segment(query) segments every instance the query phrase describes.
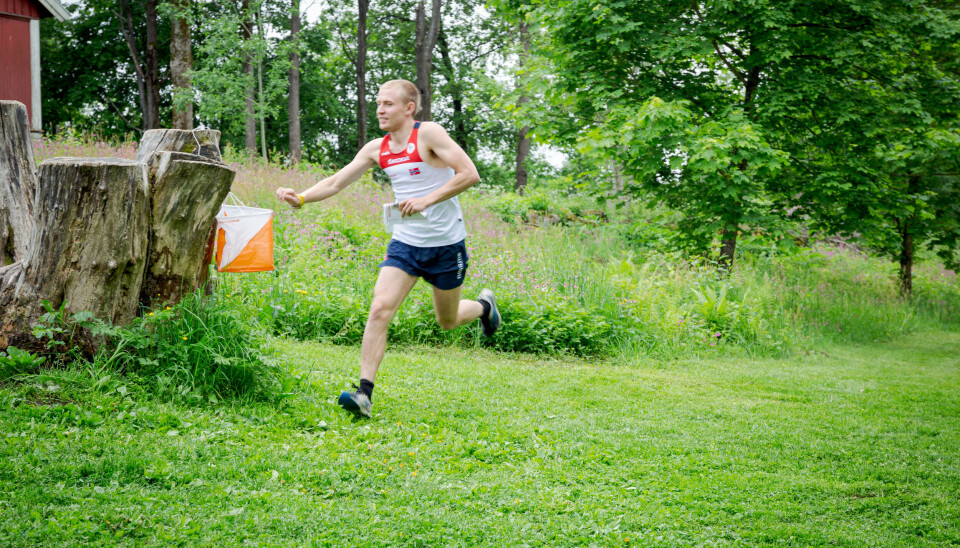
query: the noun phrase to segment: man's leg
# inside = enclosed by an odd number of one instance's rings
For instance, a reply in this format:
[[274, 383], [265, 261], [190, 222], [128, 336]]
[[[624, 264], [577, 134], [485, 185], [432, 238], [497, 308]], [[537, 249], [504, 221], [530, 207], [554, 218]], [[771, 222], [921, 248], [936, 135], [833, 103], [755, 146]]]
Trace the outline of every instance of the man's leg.
[[441, 327], [446, 330], [450, 330], [478, 319], [483, 314], [483, 307], [480, 302], [472, 300], [461, 300], [462, 286], [448, 290], [443, 290], [433, 287], [433, 297], [436, 317]]
[[415, 284], [418, 278], [396, 267], [386, 266], [381, 268], [375, 287], [363, 339], [361, 353], [361, 378], [373, 382], [384, 355], [389, 324], [401, 304]]
[[416, 282], [418, 278], [396, 267], [386, 266], [381, 268], [375, 287], [364, 335], [361, 352], [361, 375], [360, 384], [356, 392], [342, 392], [338, 399], [338, 405], [357, 416], [372, 417], [372, 393], [376, 374], [384, 354], [388, 329], [390, 323], [400, 305]]

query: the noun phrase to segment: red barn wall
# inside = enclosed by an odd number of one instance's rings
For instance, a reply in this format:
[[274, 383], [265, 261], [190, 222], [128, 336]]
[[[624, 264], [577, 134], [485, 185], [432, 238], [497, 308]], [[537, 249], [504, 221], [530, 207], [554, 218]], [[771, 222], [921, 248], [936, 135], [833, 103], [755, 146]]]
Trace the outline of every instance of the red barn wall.
[[6, 14], [19, 16], [34, 19], [39, 19], [41, 15], [36, 3], [30, 0], [0, 0], [0, 15]]
[[[27, 106], [28, 114], [28, 120], [32, 120], [32, 103], [30, 36], [30, 24], [28, 19], [13, 18], [0, 15], [0, 99], [20, 101]], [[0, 0], [1, 4], [10, 0]]]

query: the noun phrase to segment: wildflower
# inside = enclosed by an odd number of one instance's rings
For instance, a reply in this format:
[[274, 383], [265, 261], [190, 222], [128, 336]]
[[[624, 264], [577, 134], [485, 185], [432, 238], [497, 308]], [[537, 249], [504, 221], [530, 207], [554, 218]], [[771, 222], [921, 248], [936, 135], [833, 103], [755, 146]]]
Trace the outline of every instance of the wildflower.
[[155, 313], [151, 312], [147, 315], [152, 316], [154, 316], [154, 314]]
[[183, 336], [182, 338], [184, 341], [188, 340], [188, 337], [187, 336]]
[[719, 338], [721, 337], [721, 333], [719, 332], [715, 332], [713, 336], [717, 338]]
[[166, 310], [170, 310], [172, 308], [168, 306], [164, 309]]

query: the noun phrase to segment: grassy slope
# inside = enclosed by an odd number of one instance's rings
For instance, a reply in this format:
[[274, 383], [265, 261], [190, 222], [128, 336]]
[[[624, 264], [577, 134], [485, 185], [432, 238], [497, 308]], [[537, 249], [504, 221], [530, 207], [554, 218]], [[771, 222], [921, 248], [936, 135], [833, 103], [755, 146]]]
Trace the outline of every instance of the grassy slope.
[[[283, 412], [269, 406], [189, 408], [92, 393], [69, 372], [0, 389], [0, 544], [167, 543], [329, 545], [603, 545], [645, 544], [940, 545], [960, 542], [960, 333], [923, 333], [879, 346], [828, 346], [823, 354], [780, 360], [712, 359], [708, 361], [602, 364], [517, 358], [487, 352], [430, 348], [402, 349], [388, 353], [375, 396], [375, 419], [353, 422], [332, 405], [333, 397], [355, 373], [359, 349], [278, 341], [289, 363], [318, 395], [315, 401], [297, 400]], [[50, 405], [55, 400], [73, 400], [77, 408]]]

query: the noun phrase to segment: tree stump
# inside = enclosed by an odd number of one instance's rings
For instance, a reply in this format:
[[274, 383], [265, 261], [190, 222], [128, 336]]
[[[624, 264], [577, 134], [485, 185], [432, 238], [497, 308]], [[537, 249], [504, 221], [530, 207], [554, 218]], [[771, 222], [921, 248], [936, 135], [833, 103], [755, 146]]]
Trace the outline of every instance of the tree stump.
[[136, 316], [142, 280], [147, 264], [150, 214], [146, 167], [142, 163], [121, 159], [54, 158], [41, 163], [37, 195], [35, 224], [27, 254], [23, 260], [1, 269], [0, 306], [4, 311], [0, 331], [0, 347], [31, 339], [30, 331], [43, 313], [42, 301], [47, 299], [55, 309], [65, 302], [65, 312], [89, 311], [99, 318], [117, 324], [126, 324]]
[[25, 257], [27, 252], [33, 227], [33, 200], [36, 189], [36, 168], [32, 145], [32, 139], [27, 123], [27, 110], [23, 104], [15, 101], [0, 101], [0, 267], [11, 264]]
[[220, 131], [208, 129], [186, 130], [162, 129], [156, 129], [144, 132], [139, 145], [136, 158], [137, 161], [147, 163], [152, 169], [160, 158], [153, 158], [158, 153], [167, 151], [187, 153], [217, 164], [224, 164], [219, 148]]
[[156, 171], [151, 176], [152, 209], [150, 266], [143, 287], [141, 302], [159, 306], [179, 302], [184, 295], [201, 287], [207, 282], [215, 232], [215, 217], [228, 193], [236, 173], [225, 165], [206, 162], [205, 158], [177, 152], [162, 152], [154, 155], [159, 157]]
[[43, 300], [68, 314], [86, 311], [117, 326], [132, 322], [143, 306], [175, 303], [207, 281], [215, 231], [215, 217], [237, 173], [223, 163], [218, 147], [220, 132], [213, 130], [154, 130], [146, 132], [135, 161], [118, 159], [55, 158], [41, 163], [37, 177], [24, 106], [14, 102], [0, 102], [0, 242], [3, 255], [0, 264], [0, 350], [12, 345], [27, 348], [38, 348], [32, 330], [44, 312]]

